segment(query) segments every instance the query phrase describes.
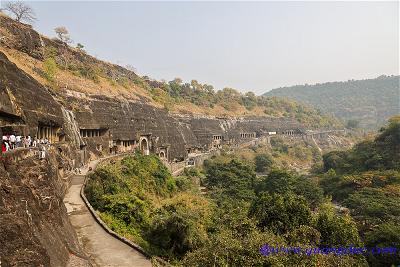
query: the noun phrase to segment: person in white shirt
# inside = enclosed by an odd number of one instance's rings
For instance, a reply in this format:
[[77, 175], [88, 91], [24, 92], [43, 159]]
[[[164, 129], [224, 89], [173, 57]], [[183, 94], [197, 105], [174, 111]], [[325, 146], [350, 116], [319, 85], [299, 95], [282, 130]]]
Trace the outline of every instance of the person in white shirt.
[[5, 142], [6, 150], [7, 151], [11, 150], [10, 149], [10, 146], [8, 142]]
[[27, 143], [27, 147], [30, 147], [31, 145], [32, 139], [30, 135], [28, 135], [26, 139]]
[[15, 147], [16, 138], [14, 134], [11, 134], [9, 138], [11, 149], [14, 149]]
[[46, 156], [46, 148], [44, 144], [41, 144], [39, 147], [39, 159], [44, 159]]
[[21, 145], [22, 137], [19, 135], [18, 135], [14, 138], [16, 138], [16, 145], [17, 149], [19, 147], [21, 147]]

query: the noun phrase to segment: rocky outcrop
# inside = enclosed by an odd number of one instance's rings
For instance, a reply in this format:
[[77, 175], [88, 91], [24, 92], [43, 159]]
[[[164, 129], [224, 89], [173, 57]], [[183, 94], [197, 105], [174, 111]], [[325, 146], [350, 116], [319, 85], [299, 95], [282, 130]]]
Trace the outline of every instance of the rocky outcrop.
[[1, 105], [0, 110], [3, 114], [0, 118], [3, 122], [1, 126], [5, 126], [10, 117], [15, 118], [18, 123], [26, 126], [23, 128], [25, 136], [26, 134], [36, 135], [36, 131], [39, 124], [47, 125], [51, 125], [59, 127], [63, 125], [63, 115], [61, 111], [61, 105], [55, 101], [47, 89], [34, 79], [21, 70], [14, 64], [10, 62], [4, 54], [0, 52], [0, 85]]
[[[62, 199], [68, 183], [66, 176], [73, 167], [78, 164], [79, 160], [76, 156], [76, 146], [67, 140], [62, 142], [58, 141], [48, 152], [45, 160], [39, 160], [35, 149], [19, 149], [1, 156], [0, 173], [0, 256], [1, 266], [65, 266], [71, 253], [81, 256], [82, 254], [74, 231], [68, 219]], [[4, 54], [0, 53], [0, 128], [4, 134], [14, 132], [19, 134], [35, 136], [41, 125], [51, 126], [58, 130], [58, 135], [68, 134], [63, 131], [64, 118], [60, 104], [55, 100], [48, 90], [9, 61]]]
[[3, 162], [0, 167], [0, 259], [2, 266], [65, 266], [71, 253], [82, 257], [83, 255], [78, 243], [76, 235], [68, 219], [63, 200], [64, 193], [67, 185], [62, 178], [62, 170], [67, 167], [64, 160], [55, 147], [48, 154], [46, 160], [39, 160], [36, 155], [18, 161], [8, 160], [9, 155], [2, 158]]
[[35, 58], [39, 59], [43, 59], [43, 46], [44, 44], [40, 34], [33, 30], [31, 26], [26, 24], [18, 23], [4, 15], [0, 14], [0, 22], [1, 26], [0, 32], [2, 37], [1, 41], [1, 45], [21, 51]]
[[[23, 24], [15, 21], [0, 12], [0, 45], [5, 47], [23, 52], [36, 59], [41, 60], [45, 58], [46, 49], [53, 47], [58, 51], [66, 50], [66, 45], [56, 39], [50, 39], [37, 33], [30, 25]], [[104, 71], [104, 72], [115, 80], [123, 78], [127, 78], [131, 80], [136, 80], [137, 76], [134, 72], [120, 66], [99, 60], [79, 50], [67, 48], [69, 59], [77, 64], [88, 65], [95, 65], [101, 67]]]

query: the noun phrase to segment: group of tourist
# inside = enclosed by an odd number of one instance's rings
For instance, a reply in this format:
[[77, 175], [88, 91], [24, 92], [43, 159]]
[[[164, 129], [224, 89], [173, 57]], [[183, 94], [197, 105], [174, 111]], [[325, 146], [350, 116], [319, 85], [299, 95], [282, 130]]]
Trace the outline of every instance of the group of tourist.
[[2, 152], [6, 152], [17, 148], [24, 147], [22, 148], [36, 147], [40, 144], [50, 144], [49, 140], [46, 138], [42, 139], [38, 139], [35, 137], [31, 137], [30, 135], [24, 136], [13, 134], [9, 134], [11, 135], [3, 135], [2, 138]]

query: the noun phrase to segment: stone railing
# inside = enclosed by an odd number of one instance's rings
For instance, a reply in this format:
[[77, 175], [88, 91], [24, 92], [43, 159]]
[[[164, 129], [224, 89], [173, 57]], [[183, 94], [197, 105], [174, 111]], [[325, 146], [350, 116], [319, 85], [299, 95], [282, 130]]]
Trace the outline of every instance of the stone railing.
[[186, 166], [186, 161], [176, 162], [169, 162], [166, 160], [161, 160], [161, 161], [168, 169], [173, 175], [177, 175], [181, 172], [183, 171]]

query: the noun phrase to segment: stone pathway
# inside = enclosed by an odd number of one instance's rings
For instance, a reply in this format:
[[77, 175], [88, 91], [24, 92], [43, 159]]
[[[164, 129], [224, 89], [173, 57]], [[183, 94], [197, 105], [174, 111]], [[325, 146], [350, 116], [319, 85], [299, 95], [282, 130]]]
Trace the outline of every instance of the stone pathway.
[[[91, 162], [83, 171], [81, 175], [73, 176], [71, 185], [64, 199], [64, 202], [71, 222], [78, 236], [78, 238], [85, 252], [89, 257], [93, 266], [100, 267], [152, 267], [150, 260], [139, 252], [122, 242], [116, 239], [105, 231], [95, 220], [87, 208], [80, 195], [80, 191], [84, 181], [84, 175], [88, 170], [89, 166], [94, 168], [100, 160], [96, 160]], [[76, 266], [71, 258], [70, 266]]]

